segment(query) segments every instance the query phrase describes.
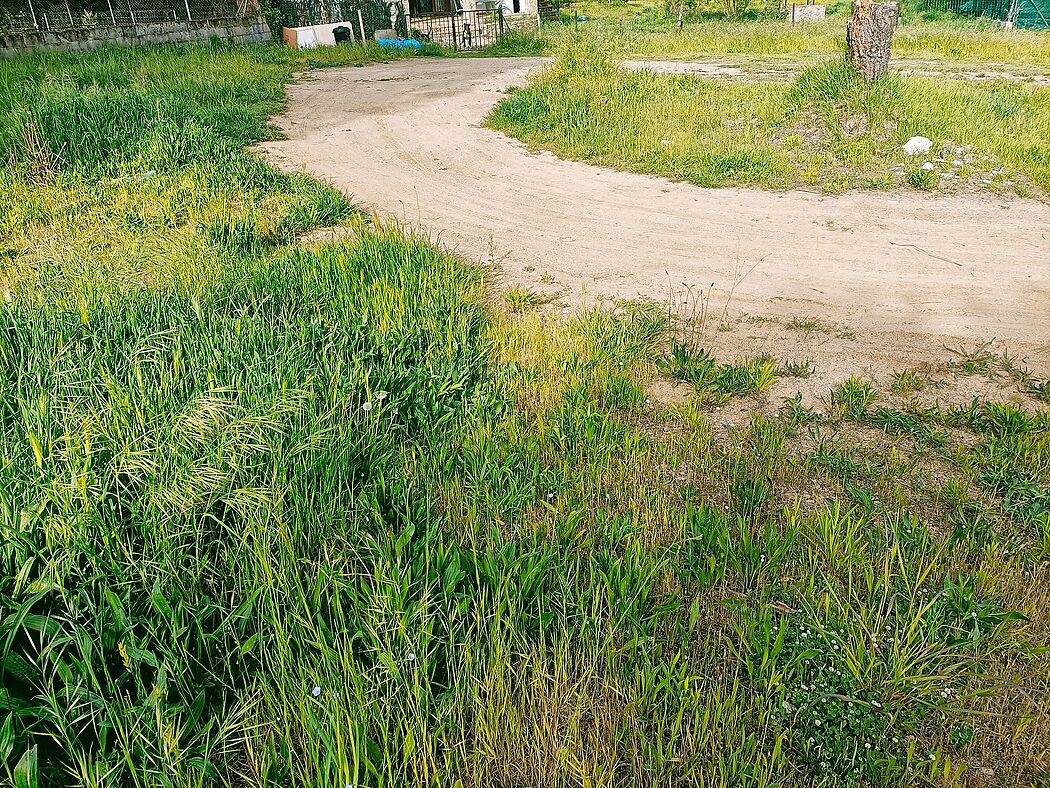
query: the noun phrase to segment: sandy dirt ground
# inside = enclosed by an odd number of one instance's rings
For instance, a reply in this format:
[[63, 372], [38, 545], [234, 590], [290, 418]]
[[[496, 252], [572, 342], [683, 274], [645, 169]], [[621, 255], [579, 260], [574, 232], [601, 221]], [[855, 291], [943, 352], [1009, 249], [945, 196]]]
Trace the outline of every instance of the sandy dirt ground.
[[267, 157], [286, 171], [306, 171], [344, 190], [361, 206], [424, 231], [455, 253], [493, 265], [499, 287], [519, 283], [558, 297], [566, 310], [608, 299], [687, 300], [686, 311], [705, 301], [709, 315], [706, 344], [722, 356], [766, 351], [781, 360], [814, 360], [817, 387], [855, 373], [885, 379], [891, 370], [951, 359], [949, 348], [973, 348], [990, 341], [995, 352], [1007, 351], [1041, 377], [1050, 377], [1050, 206], [1037, 201], [982, 195], [935, 196], [912, 192], [856, 192], [840, 196], [747, 189], [707, 189], [659, 178], [619, 172], [529, 151], [520, 143], [480, 125], [507, 87], [523, 84], [542, 59], [411, 59], [384, 65], [313, 71], [289, 88], [289, 109], [277, 122], [288, 138], [259, 146]]
[[[748, 56], [708, 58], [697, 60], [621, 60], [621, 65], [630, 68], [647, 68], [666, 73], [689, 74], [732, 81], [787, 81], [796, 77], [802, 67], [817, 62], [825, 55], [797, 57]], [[902, 74], [932, 77], [952, 77], [978, 82], [998, 80], [1023, 83], [1040, 87], [1050, 85], [1050, 70], [1041, 66], [1028, 66], [1013, 64], [980, 64], [895, 58], [892, 65], [894, 71]]]

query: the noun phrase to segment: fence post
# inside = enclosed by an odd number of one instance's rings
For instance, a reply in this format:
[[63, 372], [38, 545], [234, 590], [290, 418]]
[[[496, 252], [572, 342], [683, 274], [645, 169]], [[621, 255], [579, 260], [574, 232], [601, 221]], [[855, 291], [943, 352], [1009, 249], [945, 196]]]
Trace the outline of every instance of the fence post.
[[27, 1], [34, 27], [38, 30], [40, 29], [40, 25], [36, 16], [34, 6], [33, 8], [32, 0], [27, 0]]
[[190, 10], [189, 0], [184, 0], [185, 9], [187, 14], [187, 20], [192, 22], [192, 18]]
[[358, 8], [357, 13], [359, 24], [359, 30], [360, 28], [362, 46], [365, 46], [367, 42], [364, 25], [362, 12], [360, 8]]
[[131, 4], [131, 0], [127, 0], [128, 4], [131, 21], [133, 26], [137, 26], [137, 24], [134, 13], [133, 8]]
[[76, 27], [68, 0], [66, 0], [65, 5], [70, 23], [71, 29]]
[[504, 34], [504, 10], [502, 4], [499, 7], [498, 17], [499, 31], [499, 37], [502, 38]]
[[107, 6], [111, 16], [111, 21], [113, 26], [115, 27], [117, 23], [116, 22], [115, 15], [112, 4], [111, 0], [107, 0]]
[[454, 10], [450, 12], [451, 28], [451, 45], [453, 49], [458, 49], [456, 29], [455, 20], [455, 12]]
[[1010, 29], [1016, 28], [1016, 22], [1019, 12], [1020, 4], [1018, 0], [1012, 0], [1007, 15], [1007, 22]]

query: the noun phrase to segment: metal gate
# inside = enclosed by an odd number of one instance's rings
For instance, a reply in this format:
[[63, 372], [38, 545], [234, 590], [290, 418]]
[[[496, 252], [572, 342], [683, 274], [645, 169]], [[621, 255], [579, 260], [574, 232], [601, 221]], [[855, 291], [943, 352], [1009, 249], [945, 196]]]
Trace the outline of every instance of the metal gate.
[[430, 14], [413, 16], [408, 19], [409, 35], [422, 41], [429, 42], [451, 49], [460, 50], [475, 50], [497, 43], [505, 32], [506, 27], [502, 5], [492, 10], [480, 10], [458, 11], [446, 14]]

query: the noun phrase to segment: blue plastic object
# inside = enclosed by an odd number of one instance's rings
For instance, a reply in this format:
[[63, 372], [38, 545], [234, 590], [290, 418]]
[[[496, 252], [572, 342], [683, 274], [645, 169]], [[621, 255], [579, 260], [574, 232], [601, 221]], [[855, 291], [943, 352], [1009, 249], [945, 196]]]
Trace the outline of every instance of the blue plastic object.
[[380, 46], [398, 49], [415, 49], [417, 50], [421, 48], [420, 42], [414, 39], [381, 39], [377, 42]]

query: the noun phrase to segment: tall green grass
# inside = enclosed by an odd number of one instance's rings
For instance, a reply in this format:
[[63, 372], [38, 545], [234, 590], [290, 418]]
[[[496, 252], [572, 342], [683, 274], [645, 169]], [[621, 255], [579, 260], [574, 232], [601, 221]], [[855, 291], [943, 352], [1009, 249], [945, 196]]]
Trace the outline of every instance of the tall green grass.
[[925, 187], [997, 189], [1027, 193], [1050, 187], [1050, 89], [1005, 82], [975, 84], [962, 80], [890, 76], [873, 85], [865, 84], [844, 61], [827, 61], [804, 69], [792, 83], [760, 82], [746, 84], [617, 68], [604, 51], [581, 38], [565, 46], [557, 62], [498, 104], [486, 123], [535, 147], [552, 150], [560, 155], [632, 171], [653, 173], [706, 186], [752, 184], [775, 189], [805, 184], [831, 191], [912, 183], [924, 160], [907, 158], [901, 146], [910, 136], [927, 136], [935, 142], [936, 173], [917, 183]]
[[[913, 413], [876, 406], [876, 391], [854, 380], [833, 391], [828, 416], [787, 408], [782, 418], [756, 416], [725, 441], [716, 436], [708, 404], [770, 385], [770, 360], [719, 365], [687, 343], [664, 359], [668, 315], [646, 304], [552, 320], [519, 298], [517, 314], [503, 314], [487, 300], [482, 273], [404, 231], [365, 221], [331, 188], [270, 170], [240, 147], [262, 137], [290, 71], [283, 52], [219, 48], [116, 51], [0, 62], [3, 164], [0, 199], [0, 776], [18, 786], [790, 785], [953, 784], [964, 766], [992, 763], [1004, 779], [1034, 781], [1045, 767], [1049, 444], [1047, 415], [994, 405]], [[697, 394], [678, 409], [651, 406], [645, 387], [661, 369], [670, 369]], [[918, 436], [939, 447], [945, 478], [908, 461]], [[343, 243], [308, 244], [304, 232], [334, 222], [350, 229]], [[862, 453], [854, 431], [877, 437], [893, 431], [901, 446]], [[955, 444], [928, 441], [948, 428], [966, 435]]]
[[[562, 27], [546, 27], [545, 33], [555, 38], [582, 33], [599, 40], [618, 58], [641, 57], [686, 59], [724, 56], [749, 57], [785, 57], [795, 62], [808, 62], [844, 51], [845, 15], [831, 16], [825, 23], [786, 25], [779, 10], [770, 13], [778, 19], [765, 18], [754, 20], [708, 19], [686, 23], [680, 31], [676, 29], [675, 13], [668, 15], [646, 9], [632, 17], [617, 12]], [[906, 17], [893, 36], [893, 56], [902, 59], [945, 61], [966, 64], [1006, 64], [1025, 67], [1050, 65], [1050, 35], [1043, 31], [1002, 30], [984, 20], [944, 21], [925, 21], [917, 16]], [[843, 13], [848, 16], [848, 3]]]

